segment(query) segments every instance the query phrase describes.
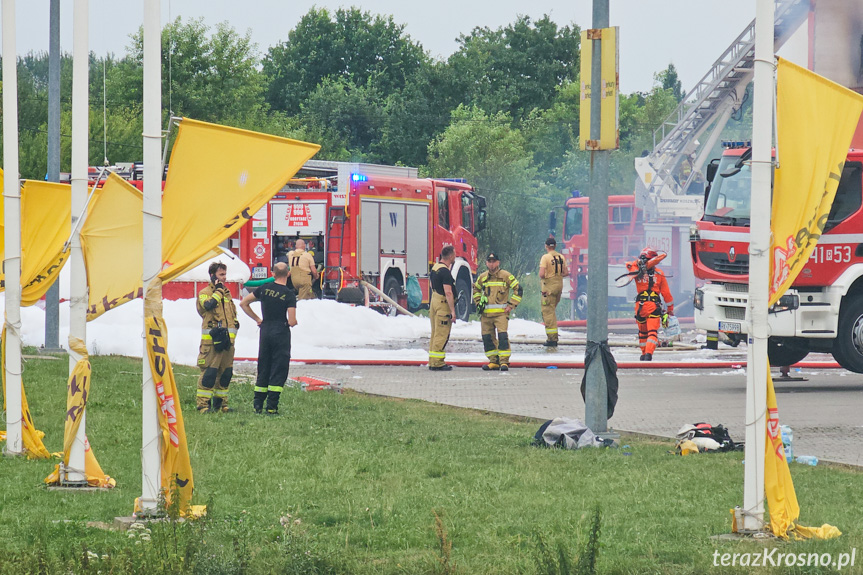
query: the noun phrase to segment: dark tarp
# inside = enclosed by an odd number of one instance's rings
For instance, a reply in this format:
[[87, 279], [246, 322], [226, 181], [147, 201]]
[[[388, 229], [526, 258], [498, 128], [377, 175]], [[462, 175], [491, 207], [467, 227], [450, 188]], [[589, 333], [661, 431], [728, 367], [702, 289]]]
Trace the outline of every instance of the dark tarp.
[[601, 357], [607, 388], [607, 402], [608, 406], [607, 419], [611, 419], [617, 402], [619, 383], [617, 375], [617, 365], [606, 340], [599, 343], [591, 341], [587, 342], [585, 357], [585, 366], [584, 373], [581, 385], [581, 392], [583, 399], [585, 398], [586, 382], [588, 370], [591, 363], [599, 357]]

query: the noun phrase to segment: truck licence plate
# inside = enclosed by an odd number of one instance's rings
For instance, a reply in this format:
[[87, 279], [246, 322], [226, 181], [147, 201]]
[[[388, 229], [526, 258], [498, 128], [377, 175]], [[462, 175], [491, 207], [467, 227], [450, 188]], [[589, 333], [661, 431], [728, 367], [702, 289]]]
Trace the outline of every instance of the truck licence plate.
[[718, 331], [722, 332], [731, 333], [741, 333], [741, 323], [735, 322], [720, 321]]

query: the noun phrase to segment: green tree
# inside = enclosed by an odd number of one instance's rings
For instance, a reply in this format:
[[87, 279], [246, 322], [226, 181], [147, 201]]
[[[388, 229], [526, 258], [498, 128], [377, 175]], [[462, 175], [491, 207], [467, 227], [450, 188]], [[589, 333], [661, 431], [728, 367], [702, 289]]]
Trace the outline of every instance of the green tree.
[[418, 71], [428, 64], [428, 58], [419, 44], [413, 42], [404, 32], [404, 25], [395, 24], [391, 16], [375, 16], [355, 8], [336, 10], [334, 14], [326, 9], [312, 8], [288, 34], [288, 40], [270, 48], [263, 60], [263, 71], [267, 79], [267, 101], [273, 109], [297, 114], [303, 103], [327, 77], [353, 82], [357, 86], [368, 85], [370, 79], [384, 95], [402, 89]]
[[513, 24], [494, 30], [484, 27], [477, 27], [468, 35], [459, 36], [460, 49], [449, 58], [448, 63], [452, 70], [453, 92], [464, 95], [462, 101], [469, 105], [475, 104], [491, 114], [501, 111], [508, 113], [517, 120], [524, 118], [534, 108], [546, 109], [551, 105], [557, 87], [575, 79], [579, 64], [580, 29], [576, 25], [560, 27], [546, 15], [534, 23], [528, 16], [520, 16]]
[[682, 83], [679, 79], [676, 68], [673, 63], [670, 63], [668, 67], [664, 70], [655, 74], [654, 79], [660, 86], [663, 89], [670, 90], [673, 97], [679, 103], [683, 98], [685, 94], [682, 87]]
[[477, 107], [459, 106], [452, 114], [452, 121], [445, 131], [429, 145], [429, 159], [428, 170], [433, 177], [464, 177], [488, 200], [488, 227], [480, 236], [481, 251], [495, 250], [500, 253], [505, 268], [514, 273], [532, 272], [537, 265], [543, 241], [547, 234], [547, 209], [563, 200], [539, 181], [522, 133], [512, 126], [512, 120], [505, 112], [489, 115]]

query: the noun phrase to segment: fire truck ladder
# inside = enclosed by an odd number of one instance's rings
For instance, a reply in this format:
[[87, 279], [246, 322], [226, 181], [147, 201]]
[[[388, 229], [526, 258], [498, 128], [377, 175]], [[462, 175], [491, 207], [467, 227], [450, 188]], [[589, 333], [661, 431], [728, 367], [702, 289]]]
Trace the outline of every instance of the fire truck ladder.
[[[347, 218], [345, 208], [341, 206], [329, 206], [328, 211], [327, 239], [325, 257], [325, 267], [321, 279], [321, 285], [322, 297], [326, 299], [335, 299], [341, 286], [342, 274], [343, 274], [342, 265], [345, 223]], [[337, 265], [329, 265], [333, 260]], [[334, 281], [336, 282], [334, 287], [330, 284]]]
[[[654, 149], [646, 159], [655, 174], [645, 179], [641, 173], [636, 181], [636, 197], [638, 205], [646, 210], [647, 215], [658, 215], [658, 197], [663, 187], [669, 187], [676, 196], [684, 194], [715, 144], [732, 112], [742, 104], [742, 97], [754, 74], [755, 24], [754, 19], [716, 61], [708, 72], [684, 98], [676, 109], [654, 133]], [[809, 15], [811, 0], [776, 0], [774, 32], [774, 51], [779, 50]], [[687, 181], [679, 182], [673, 178], [684, 158], [695, 150], [695, 142], [713, 123], [717, 124], [703, 149], [702, 156], [697, 159]]]

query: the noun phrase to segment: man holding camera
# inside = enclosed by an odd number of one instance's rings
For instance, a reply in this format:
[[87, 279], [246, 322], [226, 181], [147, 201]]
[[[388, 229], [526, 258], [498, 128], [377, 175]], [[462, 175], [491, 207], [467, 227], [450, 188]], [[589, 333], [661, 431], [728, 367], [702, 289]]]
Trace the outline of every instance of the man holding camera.
[[210, 283], [199, 292], [196, 308], [202, 319], [202, 330], [198, 361], [201, 372], [197, 387], [196, 406], [199, 413], [220, 412], [228, 412], [228, 389], [232, 376], [232, 367], [234, 356], [234, 342], [239, 326], [236, 308], [229, 291], [224, 284], [226, 277], [226, 265], [220, 262], [213, 262], [209, 267]]

